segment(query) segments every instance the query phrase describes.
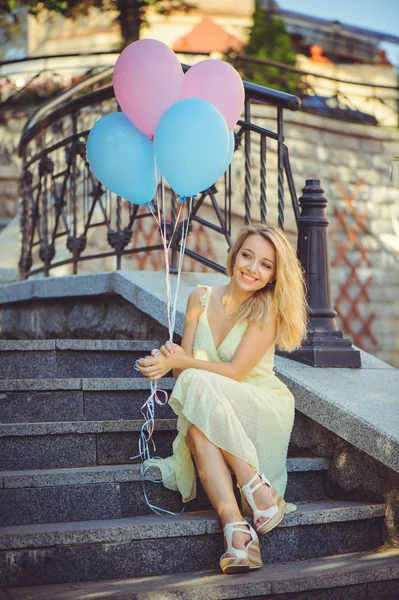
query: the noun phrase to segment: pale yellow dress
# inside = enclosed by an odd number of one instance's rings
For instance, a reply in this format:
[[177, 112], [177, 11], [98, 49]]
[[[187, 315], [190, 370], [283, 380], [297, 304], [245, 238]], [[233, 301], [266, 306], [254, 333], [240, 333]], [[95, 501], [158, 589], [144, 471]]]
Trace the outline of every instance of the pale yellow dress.
[[[289, 442], [294, 420], [294, 397], [288, 389], [274, 374], [274, 343], [260, 361], [241, 382], [208, 371], [191, 368], [184, 370], [178, 378], [170, 396], [169, 404], [178, 417], [177, 426], [178, 433], [173, 443], [173, 455], [165, 459], [151, 459], [144, 462], [145, 466], [156, 466], [160, 469], [163, 483], [167, 488], [180, 492], [184, 503], [196, 497], [196, 473], [191, 454], [185, 442], [186, 433], [192, 423], [196, 426], [217, 446], [251, 464], [253, 468], [267, 477], [280, 495], [284, 498], [287, 482], [286, 462]], [[200, 302], [205, 307], [200, 317], [193, 345], [193, 355], [196, 359], [215, 362], [227, 362], [231, 360], [248, 326], [247, 321], [235, 324], [217, 349], [207, 318], [207, 309], [212, 290], [211, 286], [196, 286], [206, 288]], [[286, 512], [293, 512], [297, 508], [295, 504], [287, 503]]]

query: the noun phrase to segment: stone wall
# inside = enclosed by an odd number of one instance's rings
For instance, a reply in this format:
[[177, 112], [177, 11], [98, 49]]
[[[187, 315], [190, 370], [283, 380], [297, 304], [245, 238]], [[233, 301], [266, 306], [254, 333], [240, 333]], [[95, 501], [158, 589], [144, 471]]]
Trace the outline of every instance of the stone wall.
[[[367, 126], [341, 123], [313, 115], [286, 113], [286, 142], [290, 151], [291, 162], [297, 191], [301, 189], [306, 178], [320, 178], [329, 201], [328, 214], [330, 221], [330, 249], [332, 262], [337, 260], [337, 265], [332, 268], [332, 289], [334, 304], [339, 300], [346, 283], [351, 277], [352, 283], [347, 286], [351, 300], [355, 303], [364, 284], [371, 278], [370, 282], [358, 304], [340, 303], [340, 307], [349, 317], [350, 323], [355, 331], [365, 331], [360, 343], [363, 348], [394, 366], [399, 368], [399, 238], [395, 220], [399, 217], [399, 190], [392, 188], [389, 176], [389, 168], [392, 157], [399, 152], [399, 132]], [[356, 314], [356, 309], [365, 323], [369, 322], [370, 336]], [[347, 232], [337, 218], [338, 211], [348, 227]], [[343, 242], [348, 250], [337, 256], [338, 251], [343, 249]], [[355, 264], [359, 266], [355, 273], [352, 268]]]

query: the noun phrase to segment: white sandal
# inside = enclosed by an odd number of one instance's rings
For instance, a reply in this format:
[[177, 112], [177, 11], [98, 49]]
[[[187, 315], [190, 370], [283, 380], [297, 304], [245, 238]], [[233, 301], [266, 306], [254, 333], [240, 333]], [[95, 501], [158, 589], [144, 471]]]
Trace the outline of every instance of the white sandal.
[[[260, 535], [264, 535], [274, 528], [283, 520], [285, 513], [286, 503], [285, 501], [272, 486], [269, 480], [262, 474], [262, 475], [256, 472], [253, 478], [246, 484], [239, 488], [242, 492], [247, 502], [253, 513], [253, 521], [256, 531]], [[262, 511], [257, 508], [253, 495], [256, 490], [263, 484], [269, 485], [275, 504], [272, 506]], [[257, 527], [255, 525], [261, 517], [267, 518], [268, 520], [262, 523]], [[260, 481], [253, 487], [251, 487], [256, 480], [259, 475]]]
[[[220, 559], [220, 567], [223, 573], [230, 574], [245, 572], [254, 569], [260, 569], [263, 565], [260, 552], [259, 540], [253, 528], [245, 521], [237, 522], [227, 523], [223, 530], [227, 543], [227, 549]], [[245, 550], [235, 548], [232, 543], [233, 533], [239, 531], [251, 535], [251, 539], [246, 545]], [[226, 554], [230, 554], [234, 556], [225, 557]], [[242, 526], [250, 529], [244, 529]]]

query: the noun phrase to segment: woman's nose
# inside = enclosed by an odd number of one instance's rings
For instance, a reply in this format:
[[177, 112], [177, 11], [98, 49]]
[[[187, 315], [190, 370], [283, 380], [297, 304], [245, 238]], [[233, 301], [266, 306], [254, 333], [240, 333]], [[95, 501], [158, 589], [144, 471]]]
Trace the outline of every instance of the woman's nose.
[[256, 270], [256, 265], [253, 261], [249, 263], [249, 269], [251, 272], [255, 272]]

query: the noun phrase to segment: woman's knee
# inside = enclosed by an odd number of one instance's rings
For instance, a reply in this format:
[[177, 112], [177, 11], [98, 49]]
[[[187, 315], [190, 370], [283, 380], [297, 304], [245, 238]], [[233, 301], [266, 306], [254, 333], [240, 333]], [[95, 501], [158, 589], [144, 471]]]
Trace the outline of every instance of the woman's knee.
[[209, 441], [199, 428], [198, 429], [195, 425], [191, 425], [188, 430], [186, 436], [186, 442], [189, 448], [192, 453], [199, 450], [204, 444], [209, 443]]

